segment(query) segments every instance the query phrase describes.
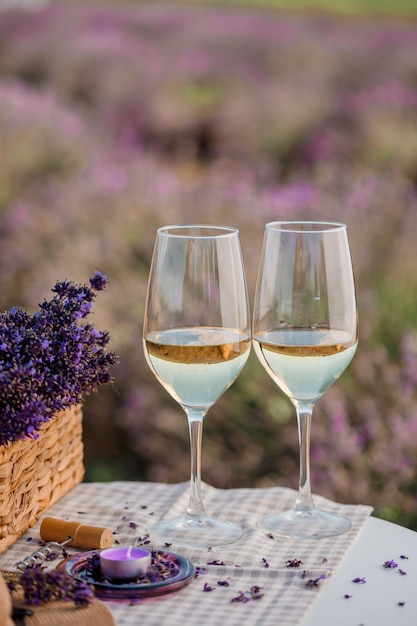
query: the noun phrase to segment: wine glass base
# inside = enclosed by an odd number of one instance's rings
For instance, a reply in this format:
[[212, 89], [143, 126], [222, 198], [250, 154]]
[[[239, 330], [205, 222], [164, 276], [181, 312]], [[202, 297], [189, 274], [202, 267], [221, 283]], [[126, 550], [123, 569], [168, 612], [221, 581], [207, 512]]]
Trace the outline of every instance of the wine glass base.
[[290, 509], [280, 514], [270, 515], [260, 519], [257, 524], [259, 528], [276, 536], [287, 538], [308, 539], [317, 539], [335, 536], [342, 534], [351, 528], [351, 521], [346, 517], [334, 514], [315, 508], [309, 509]]
[[168, 544], [180, 545], [190, 547], [205, 548], [230, 544], [240, 539], [245, 534], [243, 528], [234, 522], [217, 520], [209, 517], [197, 517], [186, 516], [168, 520], [163, 520], [152, 525], [149, 530], [151, 540], [165, 546]]

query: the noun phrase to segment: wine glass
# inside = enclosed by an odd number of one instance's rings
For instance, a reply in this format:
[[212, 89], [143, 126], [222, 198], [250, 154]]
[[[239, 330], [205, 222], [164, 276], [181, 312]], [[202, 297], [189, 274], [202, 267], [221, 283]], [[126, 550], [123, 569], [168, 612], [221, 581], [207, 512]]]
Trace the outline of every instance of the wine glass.
[[172, 226], [158, 228], [150, 271], [143, 329], [143, 343], [146, 360], [157, 379], [184, 410], [188, 419], [191, 453], [191, 473], [189, 503], [184, 515], [172, 520], [158, 522], [149, 528], [152, 539], [199, 547], [222, 545], [234, 542], [243, 535], [243, 528], [233, 522], [214, 519], [206, 515], [201, 496], [201, 454], [203, 419], [208, 410], [230, 386], [242, 370], [249, 355], [251, 344], [250, 318], [246, 283], [238, 230], [230, 227], [202, 225]]
[[296, 406], [300, 451], [300, 473], [298, 494], [293, 508], [282, 513], [269, 515], [258, 522], [258, 526], [267, 531], [284, 537], [319, 538], [337, 535], [347, 531], [352, 526], [349, 519], [316, 508], [311, 494], [310, 473], [310, 440], [312, 413], [316, 403], [322, 395], [344, 371], [354, 356], [358, 341], [358, 326], [355, 287], [346, 227], [344, 224], [321, 222], [268, 222], [265, 229], [257, 280], [253, 321], [253, 338], [255, 351], [260, 362], [274, 381]]

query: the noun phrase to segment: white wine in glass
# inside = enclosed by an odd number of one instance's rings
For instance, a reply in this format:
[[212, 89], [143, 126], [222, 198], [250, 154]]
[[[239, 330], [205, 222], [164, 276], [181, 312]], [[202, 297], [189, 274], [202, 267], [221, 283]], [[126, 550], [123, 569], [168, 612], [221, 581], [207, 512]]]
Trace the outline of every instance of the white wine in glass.
[[339, 535], [351, 527], [350, 519], [321, 510], [313, 504], [310, 479], [310, 437], [313, 408], [322, 395], [339, 377], [350, 363], [356, 351], [358, 340], [358, 321], [354, 279], [346, 228], [343, 223], [301, 222], [272, 222], [266, 225], [257, 279], [253, 320], [253, 343], [258, 359], [274, 381], [296, 406], [300, 451], [300, 472], [298, 497], [292, 509], [265, 517], [257, 524], [264, 530], [284, 537], [319, 538]]
[[232, 384], [243, 368], [249, 355], [251, 344], [250, 319], [246, 283], [238, 230], [230, 227], [199, 225], [169, 226], [158, 228], [150, 272], [144, 319], [143, 336], [144, 351], [148, 364], [158, 380], [184, 410], [188, 419], [191, 450], [191, 474], [189, 504], [183, 516], [158, 522], [149, 528], [152, 540], [198, 547], [207, 547], [232, 543], [244, 535], [241, 526], [231, 521], [214, 519], [206, 514], [201, 496], [201, 455], [203, 420], [208, 410]]

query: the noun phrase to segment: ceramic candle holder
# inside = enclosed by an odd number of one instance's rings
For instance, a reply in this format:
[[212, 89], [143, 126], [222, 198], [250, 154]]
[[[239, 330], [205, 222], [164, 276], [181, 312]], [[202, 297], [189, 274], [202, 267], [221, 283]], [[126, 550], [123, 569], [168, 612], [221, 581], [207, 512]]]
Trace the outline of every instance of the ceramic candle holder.
[[139, 578], [145, 576], [147, 571], [151, 565], [151, 553], [147, 550], [130, 546], [131, 547], [119, 547], [106, 549], [100, 552], [100, 561], [101, 571], [104, 577], [111, 580], [113, 579], [124, 580]]

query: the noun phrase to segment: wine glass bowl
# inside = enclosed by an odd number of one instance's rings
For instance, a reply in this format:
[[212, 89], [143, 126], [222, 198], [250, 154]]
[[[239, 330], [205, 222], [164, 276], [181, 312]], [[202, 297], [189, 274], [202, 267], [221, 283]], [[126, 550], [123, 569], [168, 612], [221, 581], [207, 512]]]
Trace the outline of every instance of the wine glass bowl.
[[143, 328], [143, 343], [145, 356], [149, 366], [160, 383], [184, 410], [188, 418], [191, 452], [191, 472], [189, 504], [184, 515], [172, 520], [163, 520], [150, 527], [151, 539], [167, 542], [199, 547], [206, 547], [227, 544], [237, 540], [243, 535], [243, 528], [231, 521], [214, 519], [206, 514], [201, 495], [201, 453], [203, 420], [208, 410], [236, 379], [245, 364], [250, 352], [251, 336], [247, 291], [238, 232], [236, 228], [202, 225], [189, 226], [168, 226], [158, 229], [150, 270]]
[[296, 407], [300, 450], [300, 475], [298, 496], [292, 510], [266, 516], [258, 524], [262, 529], [284, 537], [317, 538], [341, 534], [350, 528], [350, 520], [316, 508], [311, 494], [310, 473], [310, 437], [313, 408], [325, 391], [339, 378], [354, 356], [358, 341], [358, 326], [355, 287], [346, 228], [344, 224], [321, 222], [272, 222], [266, 225], [257, 279], [253, 320], [253, 340], [255, 352], [262, 365], [277, 385], [289, 398]]

